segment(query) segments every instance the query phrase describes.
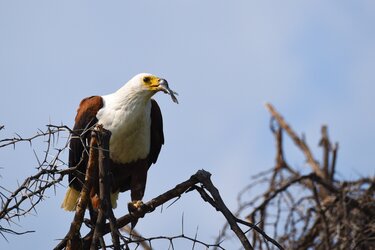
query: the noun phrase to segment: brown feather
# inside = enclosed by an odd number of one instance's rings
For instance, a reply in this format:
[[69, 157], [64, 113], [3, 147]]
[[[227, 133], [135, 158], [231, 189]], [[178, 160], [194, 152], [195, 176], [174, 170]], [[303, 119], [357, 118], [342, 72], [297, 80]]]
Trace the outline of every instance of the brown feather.
[[89, 128], [95, 125], [98, 121], [96, 117], [97, 112], [103, 107], [103, 102], [102, 97], [98, 96], [92, 96], [82, 100], [77, 111], [77, 114], [75, 118], [75, 124], [73, 128], [74, 134], [70, 140], [69, 163], [69, 167], [77, 166], [77, 171], [73, 174], [69, 174], [69, 185], [79, 191], [81, 190], [84, 179], [88, 157], [88, 147], [90, 139], [90, 133]]

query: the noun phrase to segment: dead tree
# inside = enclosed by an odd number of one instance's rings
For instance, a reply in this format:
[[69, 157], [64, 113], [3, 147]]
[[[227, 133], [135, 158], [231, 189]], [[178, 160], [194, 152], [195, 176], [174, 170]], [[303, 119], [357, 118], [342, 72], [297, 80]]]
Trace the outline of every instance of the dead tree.
[[[172, 250], [174, 240], [181, 239], [192, 242], [194, 247], [200, 245], [207, 248], [224, 249], [221, 242], [229, 237], [236, 237], [240, 245], [245, 249], [374, 249], [375, 229], [375, 221], [374, 178], [359, 178], [354, 181], [338, 180], [335, 174], [338, 144], [331, 144], [326, 126], [322, 128], [322, 139], [320, 143], [324, 153], [321, 162], [313, 155], [304, 138], [297, 135], [281, 116], [271, 105], [266, 105], [271, 114], [271, 130], [275, 137], [276, 145], [276, 163], [273, 168], [254, 177], [252, 183], [239, 193], [239, 210], [233, 214], [228, 208], [210, 178], [211, 174], [201, 169], [185, 181], [147, 202], [138, 210], [130, 214], [126, 214], [118, 218], [114, 217], [109, 196], [110, 185], [108, 169], [106, 163], [110, 134], [100, 127], [92, 131], [91, 145], [88, 151], [90, 157], [85, 182], [76, 212], [68, 233], [55, 249], [140, 249], [152, 249], [152, 242], [159, 240], [168, 241]], [[1, 186], [0, 197], [1, 201], [0, 218], [0, 234], [4, 236], [8, 233], [22, 234], [31, 232], [16, 232], [10, 227], [3, 226], [37, 209], [45, 198], [44, 192], [60, 183], [66, 174], [76, 171], [74, 167], [68, 169], [60, 157], [61, 152], [67, 148], [68, 143], [61, 148], [52, 147], [54, 139], [62, 132], [73, 133], [68, 127], [48, 125], [45, 132], [41, 131], [35, 136], [28, 138], [17, 137], [0, 140], [0, 148], [24, 142], [31, 142], [37, 138], [46, 138], [47, 147], [44, 159], [38, 159], [38, 172], [28, 178], [15, 190], [11, 191]], [[158, 236], [145, 238], [133, 231], [129, 234], [123, 234], [120, 230], [134, 221], [146, 217], [158, 207], [174, 199], [183, 197], [187, 192], [197, 192], [204, 201], [224, 216], [227, 222], [216, 242], [212, 244], [198, 240], [197, 235], [193, 237], [185, 235], [183, 231], [176, 236]], [[283, 145], [283, 137], [286, 133], [304, 155], [311, 171], [299, 171], [287, 163]], [[101, 203], [97, 212], [91, 209], [89, 218], [85, 218], [85, 211], [90, 210], [89, 192], [92, 182], [99, 183], [99, 199]], [[264, 192], [254, 192], [254, 187], [260, 185], [266, 187]], [[81, 235], [82, 226], [89, 227], [89, 233]], [[249, 193], [254, 196], [251, 200], [246, 198]], [[99, 172], [98, 177], [92, 174], [93, 170]], [[229, 227], [233, 233], [229, 235]], [[107, 234], [112, 236], [104, 238]]]
[[[326, 125], [322, 127], [322, 137], [319, 144], [323, 151], [321, 163], [315, 157], [303, 137], [299, 136], [270, 103], [265, 105], [271, 115], [271, 130], [274, 135], [276, 143], [276, 153], [275, 166], [271, 169], [254, 176], [250, 184], [243, 189], [238, 195], [239, 207], [236, 215], [245, 214], [248, 222], [257, 223], [260, 229], [271, 233], [274, 238], [287, 249], [375, 249], [375, 178], [359, 178], [354, 181], [338, 180], [336, 174], [336, 163], [338, 148], [338, 143], [331, 143]], [[283, 142], [284, 133], [290, 138], [305, 157], [307, 165], [311, 168], [310, 173], [304, 174], [287, 163], [284, 151]], [[248, 235], [255, 249], [274, 249], [275, 247], [262, 239], [255, 231], [250, 231]], [[228, 236], [226, 224], [216, 242]], [[262, 185], [264, 191], [255, 195], [253, 190]], [[245, 198], [250, 193], [254, 195], [252, 199]]]
[[[238, 238], [244, 249], [254, 249], [239, 224], [258, 231], [278, 248], [283, 249], [279, 243], [272, 239], [256, 226], [234, 216], [227, 207], [221, 197], [219, 192], [210, 179], [211, 174], [204, 170], [200, 170], [186, 181], [179, 184], [172, 189], [147, 202], [138, 210], [123, 216], [117, 219], [114, 217], [111, 205], [109, 192], [111, 189], [110, 174], [106, 165], [107, 160], [109, 157], [108, 153], [110, 133], [102, 128], [97, 126], [92, 133], [88, 165], [86, 172], [85, 183], [81, 192], [74, 218], [69, 231], [62, 241], [55, 248], [55, 250], [62, 249], [105, 249], [108, 245], [103, 238], [106, 234], [111, 233], [112, 239], [111, 248], [116, 249], [124, 248], [128, 250], [131, 244], [138, 245], [143, 242], [150, 242], [161, 237], [153, 238], [154, 239], [139, 237], [134, 238], [121, 235], [119, 229], [124, 227], [130, 223], [142, 218], [148, 213], [153, 212], [156, 208], [173, 199], [180, 197], [185, 193], [195, 190], [199, 193], [203, 200], [207, 202], [219, 212], [221, 212], [228, 222], [232, 230]], [[84, 220], [84, 214], [89, 202], [89, 193], [94, 181], [99, 181], [100, 202], [99, 209], [97, 216], [91, 216], [90, 220]], [[199, 241], [195, 238], [190, 238], [182, 234], [178, 237], [193, 241], [194, 243], [203, 245], [207, 247], [212, 246], [223, 249], [219, 243], [212, 245]], [[90, 232], [85, 236], [81, 238], [80, 229], [84, 222], [90, 226]], [[95, 168], [98, 168], [99, 180], [95, 180], [94, 176]], [[163, 237], [172, 243], [175, 237]], [[91, 215], [95, 212], [91, 210]]]
[[[220, 242], [212, 244], [201, 241], [196, 236], [192, 237], [185, 235], [183, 231], [179, 234], [174, 236], [158, 236], [145, 238], [133, 231], [127, 235], [120, 233], [120, 229], [152, 212], [158, 207], [169, 201], [182, 197], [185, 193], [194, 191], [198, 192], [201, 198], [224, 216], [244, 249], [253, 249], [250, 240], [246, 235], [246, 231], [253, 230], [257, 231], [260, 235], [280, 249], [284, 248], [258, 227], [251, 223], [233, 215], [224, 202], [219, 192], [211, 180], [211, 174], [204, 170], [200, 170], [185, 181], [177, 185], [173, 188], [145, 203], [139, 210], [118, 218], [114, 217], [109, 196], [110, 184], [107, 164], [110, 133], [99, 126], [93, 130], [88, 152], [89, 158], [85, 181], [77, 206], [76, 212], [67, 235], [54, 249], [104, 249], [108, 248], [119, 249], [137, 249], [140, 245], [144, 249], [152, 249], [152, 242], [159, 240], [167, 240], [172, 248], [174, 240], [183, 239], [193, 243], [193, 248], [200, 245], [207, 248], [214, 247], [220, 249], [224, 249]], [[36, 210], [44, 198], [44, 193], [48, 188], [53, 188], [63, 180], [64, 176], [76, 170], [74, 167], [66, 169], [66, 165], [59, 157], [62, 151], [67, 148], [68, 142], [61, 149], [52, 147], [54, 139], [62, 132], [67, 132], [76, 136], [72, 130], [65, 126], [48, 125], [45, 132], [40, 131], [37, 135], [29, 138], [23, 138], [19, 136], [9, 139], [0, 140], [0, 147], [11, 146], [23, 142], [32, 142], [35, 138], [46, 137], [47, 148], [44, 159], [38, 159], [38, 173], [28, 178], [14, 191], [1, 192], [1, 199], [0, 222], [5, 221], [11, 223], [13, 219], [28, 215], [30, 211]], [[99, 182], [99, 195], [100, 205], [97, 212], [91, 209], [89, 195], [92, 184]], [[5, 233], [25, 234], [33, 231], [17, 232], [8, 228], [0, 227], [0, 233], [5, 237]], [[87, 226], [91, 231], [84, 236], [81, 235], [81, 226]], [[57, 151], [52, 160], [48, 157], [52, 154], [52, 148]], [[104, 236], [111, 233], [111, 240], [106, 242]], [[90, 218], [85, 218], [85, 212], [90, 209]], [[96, 178], [95, 172], [99, 173]]]

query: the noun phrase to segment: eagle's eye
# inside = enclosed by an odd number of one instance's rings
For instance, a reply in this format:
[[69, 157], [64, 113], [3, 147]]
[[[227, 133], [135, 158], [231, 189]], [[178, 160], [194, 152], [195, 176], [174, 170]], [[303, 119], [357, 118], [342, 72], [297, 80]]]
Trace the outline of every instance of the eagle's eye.
[[151, 78], [147, 76], [143, 78], [143, 80], [145, 83], [149, 83], [151, 79]]

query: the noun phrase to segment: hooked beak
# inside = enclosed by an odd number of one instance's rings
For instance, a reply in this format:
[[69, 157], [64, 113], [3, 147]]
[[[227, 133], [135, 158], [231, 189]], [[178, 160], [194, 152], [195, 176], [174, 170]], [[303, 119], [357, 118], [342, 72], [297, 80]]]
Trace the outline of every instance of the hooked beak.
[[179, 94], [169, 88], [168, 83], [166, 80], [161, 78], [160, 80], [159, 78], [158, 85], [159, 83], [159, 88], [157, 88], [165, 93], [170, 95], [173, 101], [174, 102], [178, 104], [178, 99], [177, 101], [176, 95], [178, 95]]

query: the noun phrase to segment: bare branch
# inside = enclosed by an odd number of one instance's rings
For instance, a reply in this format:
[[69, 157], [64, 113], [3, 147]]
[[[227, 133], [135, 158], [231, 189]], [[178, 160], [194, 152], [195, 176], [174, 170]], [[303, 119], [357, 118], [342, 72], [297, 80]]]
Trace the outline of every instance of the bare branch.
[[[125, 249], [136, 248], [153, 249], [152, 242], [159, 240], [165, 240], [171, 249], [175, 249], [176, 239], [183, 239], [192, 243], [193, 250], [198, 245], [208, 248], [224, 249], [222, 244], [228, 233], [230, 228], [241, 244], [243, 249], [307, 249], [312, 248], [320, 250], [329, 249], [375, 249], [375, 181], [373, 177], [361, 178], [351, 181], [340, 181], [335, 179], [338, 143], [332, 145], [328, 136], [328, 127], [323, 125], [320, 145], [323, 150], [322, 164], [319, 164], [303, 137], [298, 136], [271, 104], [265, 104], [271, 115], [270, 128], [274, 136], [276, 145], [275, 167], [255, 175], [238, 196], [239, 207], [235, 214], [231, 212], [224, 202], [218, 190], [210, 179], [211, 174], [203, 170], [198, 172], [168, 191], [143, 204], [140, 209], [116, 219], [111, 206], [110, 197], [111, 184], [107, 165], [109, 137], [105, 137], [105, 131], [97, 128], [90, 145], [84, 153], [89, 155], [89, 163], [85, 177], [85, 182], [74, 219], [66, 236], [54, 249], [97, 249], [102, 248]], [[24, 138], [17, 134], [14, 138], [0, 140], [0, 147], [13, 146], [22, 142], [32, 143], [38, 138], [43, 138], [47, 146], [43, 157], [35, 153], [38, 165], [37, 173], [27, 178], [13, 191], [0, 185], [0, 198], [1, 204], [0, 221], [15, 223], [13, 220], [36, 210], [38, 204], [45, 199], [44, 192], [62, 181], [66, 174], [76, 171], [76, 167], [61, 169], [65, 164], [59, 157], [68, 144], [61, 148], [53, 148], [62, 131], [68, 132], [85, 143], [82, 137], [83, 133], [91, 132], [94, 128], [86, 128], [82, 131], [73, 131], [65, 126], [47, 125], [47, 131], [38, 131], [35, 136]], [[193, 237], [184, 235], [184, 223], [182, 218], [182, 234], [174, 236], [143, 237], [140, 233], [129, 230], [128, 236], [122, 235], [118, 229], [144, 217], [166, 203], [179, 200], [187, 193], [196, 190], [201, 198], [222, 214], [227, 222], [214, 244], [209, 244], [198, 239], [198, 229]], [[283, 135], [289, 136], [303, 154], [312, 170], [310, 174], [304, 175], [286, 162], [283, 140]], [[98, 210], [94, 210], [89, 198], [92, 182], [97, 183], [99, 205]], [[5, 238], [6, 234], [24, 234], [32, 231], [18, 232], [0, 226], [0, 234]], [[83, 223], [91, 230], [83, 237], [79, 234]], [[90, 219], [84, 219], [84, 212], [88, 206], [90, 213]], [[111, 233], [112, 242], [108, 245], [109, 238], [104, 236]], [[250, 193], [253, 198], [243, 198]], [[247, 221], [240, 219], [243, 214]], [[257, 192], [252, 191], [257, 188]]]
[[[49, 188], [54, 188], [56, 184], [60, 183], [65, 175], [74, 169], [66, 170], [60, 170], [60, 167], [66, 164], [58, 158], [68, 145], [66, 144], [61, 148], [51, 148], [51, 146], [55, 144], [54, 137], [59, 135], [60, 133], [70, 131], [66, 126], [61, 126], [47, 125], [47, 130], [43, 132], [41, 130], [34, 136], [28, 138], [24, 138], [19, 135], [11, 139], [6, 139], [0, 140], [0, 148], [11, 145], [15, 146], [17, 143], [26, 141], [30, 143], [38, 138], [42, 138], [45, 140], [42, 142], [47, 144], [47, 149], [45, 150], [43, 160], [39, 159], [34, 151], [38, 164], [37, 168], [38, 172], [31, 176], [26, 178], [23, 182], [19, 184], [15, 191], [11, 191], [4, 186], [0, 186], [0, 190], [4, 190], [0, 194], [1, 204], [0, 217], [0, 221], [6, 221], [10, 224], [15, 223], [14, 219], [24, 216], [35, 210], [38, 204], [46, 198], [44, 194]], [[6, 233], [13, 232], [15, 231], [4, 227], [0, 227], [0, 232]]]
[[305, 155], [308, 163], [309, 163], [315, 173], [319, 176], [324, 178], [324, 174], [320, 167], [318, 163], [314, 158], [312, 153], [307, 145], [304, 140], [297, 136], [297, 135], [292, 129], [286, 122], [284, 119], [276, 110], [271, 104], [267, 103], [265, 106], [271, 114], [278, 122], [281, 127], [287, 132], [290, 137], [294, 142], [301, 150]]
[[[375, 249], [374, 237], [375, 233], [375, 179], [366, 177], [351, 181], [338, 181], [334, 179], [336, 168], [336, 163], [338, 147], [338, 142], [332, 147], [328, 134], [328, 128], [323, 126], [320, 144], [323, 148], [323, 155], [322, 166], [316, 161], [304, 138], [298, 136], [271, 104], [265, 104], [271, 115], [271, 131], [275, 135], [276, 147], [276, 155], [275, 164], [272, 171], [265, 171], [256, 175], [240, 194], [238, 199], [239, 205], [236, 215], [248, 210], [246, 219], [251, 222], [258, 222], [260, 229], [264, 231], [273, 230], [274, 239], [287, 249], [308, 249], [312, 248], [320, 250], [329, 249]], [[313, 172], [304, 176], [285, 162], [282, 133], [284, 130], [287, 134], [303, 153]], [[254, 234], [254, 230], [248, 232], [247, 237], [252, 238], [252, 246], [257, 249], [275, 249], [260, 238], [258, 234]], [[262, 193], [256, 192], [251, 199], [243, 199], [244, 195], [252, 192], [256, 188], [261, 188]], [[225, 225], [217, 241], [227, 236], [228, 225]]]
[[67, 249], [74, 249], [72, 246], [79, 244], [79, 235], [80, 235], [79, 231], [81, 227], [84, 218], [84, 214], [88, 203], [89, 197], [89, 193], [93, 184], [93, 180], [91, 177], [93, 173], [97, 167], [97, 162], [96, 160], [98, 155], [97, 144], [97, 140], [96, 133], [93, 132], [91, 137], [90, 146], [90, 151], [88, 165], [86, 170], [85, 181], [76, 207], [76, 211], [73, 222], [71, 224], [69, 232], [65, 238], [67, 241]]

